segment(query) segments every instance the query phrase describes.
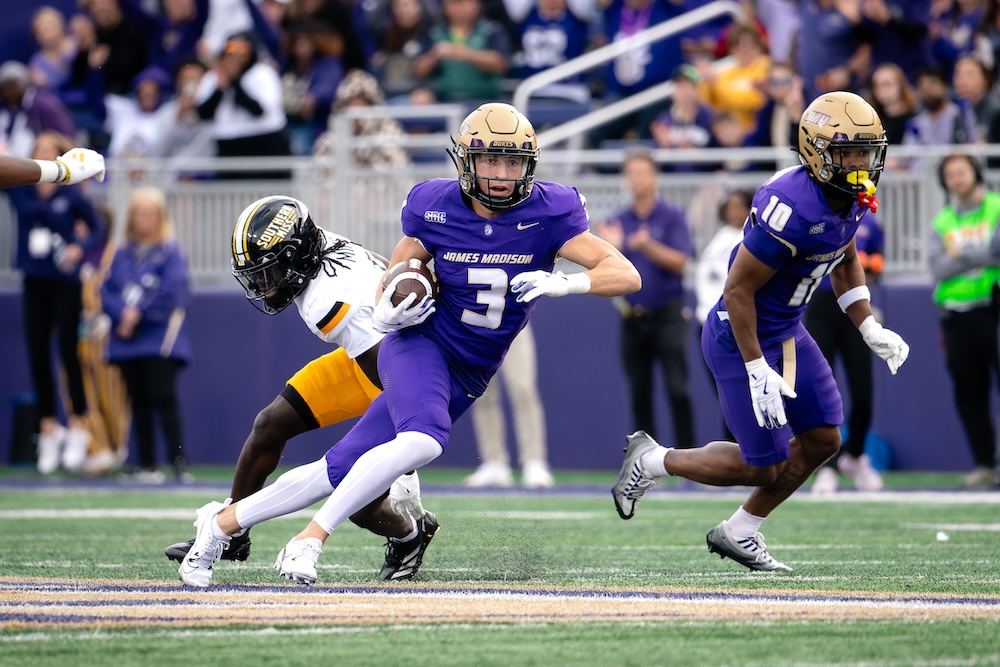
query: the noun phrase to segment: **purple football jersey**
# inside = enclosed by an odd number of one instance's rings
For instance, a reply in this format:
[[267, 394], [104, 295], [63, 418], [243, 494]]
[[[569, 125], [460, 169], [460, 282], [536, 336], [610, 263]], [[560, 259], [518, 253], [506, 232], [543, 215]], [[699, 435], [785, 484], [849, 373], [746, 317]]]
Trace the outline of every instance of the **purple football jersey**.
[[589, 229], [589, 221], [584, 199], [576, 189], [555, 183], [536, 181], [528, 199], [491, 220], [480, 217], [466, 204], [456, 179], [436, 179], [419, 184], [410, 191], [401, 213], [403, 234], [418, 239], [434, 259], [434, 266], [441, 289], [434, 315], [416, 329], [437, 344], [446, 356], [453, 371], [473, 395], [481, 394], [493, 373], [500, 365], [512, 341], [525, 324], [537, 301], [519, 304], [509, 289], [510, 280], [522, 271], [552, 270], [558, 251], [566, 242]]
[[[838, 214], [831, 209], [818, 184], [812, 180], [803, 165], [779, 171], [756, 192], [750, 214], [744, 227], [744, 238], [741, 244], [756, 258], [778, 272], [755, 295], [758, 337], [762, 345], [767, 345], [793, 336], [811, 296], [820, 283], [843, 259], [846, 251], [868, 209], [854, 202], [845, 214]], [[716, 328], [720, 334], [733, 336], [727, 321], [724, 326]], [[725, 311], [724, 301], [721, 297], [714, 310]], [[731, 257], [730, 264], [738, 249], [738, 245]]]

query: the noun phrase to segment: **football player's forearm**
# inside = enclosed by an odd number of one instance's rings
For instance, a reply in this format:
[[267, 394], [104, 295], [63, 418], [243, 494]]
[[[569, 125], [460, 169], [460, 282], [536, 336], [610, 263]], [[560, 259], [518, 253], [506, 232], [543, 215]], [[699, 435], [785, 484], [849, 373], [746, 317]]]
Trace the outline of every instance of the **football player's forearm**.
[[763, 352], [757, 336], [757, 327], [756, 306], [753, 293], [742, 289], [729, 287], [727, 282], [727, 288], [724, 293], [724, 301], [735, 340], [744, 360], [749, 361], [763, 357]]
[[609, 256], [600, 262], [593, 268], [586, 272], [592, 283], [588, 294], [610, 297], [621, 296], [633, 293], [639, 290], [642, 284], [640, 275], [631, 262], [623, 257]]
[[4, 156], [0, 158], [0, 188], [38, 183], [41, 178], [41, 167], [32, 160]]

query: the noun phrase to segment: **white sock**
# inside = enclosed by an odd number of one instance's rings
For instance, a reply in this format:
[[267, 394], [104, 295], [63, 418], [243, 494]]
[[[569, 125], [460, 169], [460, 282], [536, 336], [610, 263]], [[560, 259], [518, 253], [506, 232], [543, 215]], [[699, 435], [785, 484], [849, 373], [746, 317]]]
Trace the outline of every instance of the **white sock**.
[[304, 509], [333, 493], [333, 487], [329, 480], [325, 457], [315, 462], [294, 468], [281, 475], [274, 483], [236, 503], [236, 520], [242, 528], [247, 529], [263, 521]]
[[747, 537], [753, 537], [759, 530], [766, 517], [760, 517], [749, 513], [741, 506], [727, 522], [730, 530], [734, 537], [740, 538]]
[[416, 522], [414, 522], [412, 531], [404, 537], [398, 538], [393, 537], [389, 539], [398, 542], [403, 542], [411, 540], [417, 536], [418, 532], [417, 526]]
[[665, 467], [665, 455], [670, 448], [666, 448], [658, 445], [656, 448], [644, 454], [641, 458], [641, 463], [645, 471], [656, 477], [666, 476], [668, 474]]
[[312, 519], [329, 533], [347, 518], [367, 505], [390, 487], [393, 481], [403, 473], [420, 468], [438, 457], [443, 451], [441, 445], [429, 435], [415, 431], [399, 432], [393, 440], [377, 446], [360, 456], [330, 497]]

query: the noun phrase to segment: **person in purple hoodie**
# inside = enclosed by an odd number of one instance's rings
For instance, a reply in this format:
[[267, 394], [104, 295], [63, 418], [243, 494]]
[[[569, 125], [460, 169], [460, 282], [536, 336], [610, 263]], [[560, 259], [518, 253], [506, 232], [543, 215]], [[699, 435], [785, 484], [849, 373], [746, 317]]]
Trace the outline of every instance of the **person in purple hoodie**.
[[157, 467], [155, 447], [154, 417], [158, 417], [164, 433], [168, 449], [168, 457], [178, 481], [185, 483], [192, 481], [187, 465], [176, 387], [177, 372], [190, 360], [191, 348], [185, 325], [185, 309], [189, 300], [188, 271], [186, 258], [172, 236], [172, 226], [163, 193], [156, 188], [138, 188], [131, 193], [126, 219], [125, 243], [116, 251], [110, 270], [101, 290], [102, 307], [111, 319], [112, 328], [108, 348], [108, 360], [120, 366], [132, 402], [133, 420], [138, 448], [139, 469], [134, 476], [140, 482], [161, 483], [166, 479]]
[[747, 485], [755, 487], [741, 508], [706, 534], [707, 549], [753, 570], [787, 572], [793, 569], [770, 556], [759, 529], [767, 517], [840, 448], [843, 405], [830, 365], [801, 322], [807, 305], [825, 275], [829, 275], [839, 308], [849, 317], [869, 348], [885, 361], [893, 375], [906, 360], [910, 348], [899, 335], [883, 327], [874, 317], [855, 238], [861, 219], [879, 207], [874, 191], [884, 166], [887, 141], [881, 121], [871, 105], [854, 93], [840, 91], [822, 94], [805, 109], [799, 124], [798, 150], [803, 164], [777, 172], [756, 192], [741, 242], [733, 250], [723, 296], [709, 313], [702, 334], [702, 351], [716, 381], [723, 413], [736, 442], [712, 442], [696, 450], [661, 446], [641, 430], [629, 436], [624, 461], [611, 495], [622, 519], [634, 517], [637, 503], [658, 478], [673, 475], [716, 486]]
[[[50, 177], [37, 184], [11, 188], [7, 192], [17, 216], [18, 234], [17, 267], [23, 274], [24, 322], [29, 361], [40, 420], [37, 467], [42, 474], [51, 474], [61, 466], [69, 472], [80, 472], [85, 461], [90, 439], [85, 423], [88, 408], [84, 391], [81, 368], [77, 354], [80, 318], [82, 310], [82, 288], [79, 273], [80, 262], [88, 248], [98, 240], [100, 222], [92, 204], [77, 186], [58, 187]], [[64, 155], [72, 145], [67, 137], [44, 131], [36, 140], [32, 157], [37, 159], [40, 173], [59, 170], [57, 156]], [[66, 409], [68, 429], [59, 424], [56, 407], [56, 392], [53, 382], [54, 368], [50, 345], [53, 331], [57, 334], [60, 361], [65, 371], [70, 404]]]

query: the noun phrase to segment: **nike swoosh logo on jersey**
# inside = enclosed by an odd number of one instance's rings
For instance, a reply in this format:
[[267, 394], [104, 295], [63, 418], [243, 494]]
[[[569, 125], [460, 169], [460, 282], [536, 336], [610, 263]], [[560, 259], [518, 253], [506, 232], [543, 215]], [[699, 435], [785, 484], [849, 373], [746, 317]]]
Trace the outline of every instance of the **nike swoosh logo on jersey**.
[[522, 231], [530, 228], [540, 224], [540, 222], [535, 222], [526, 224], [520, 221], [516, 226], [519, 231]]

